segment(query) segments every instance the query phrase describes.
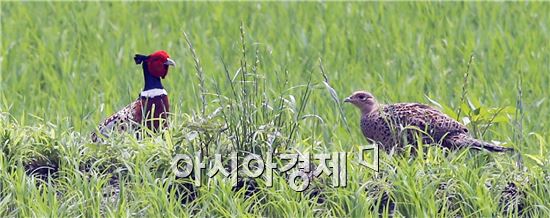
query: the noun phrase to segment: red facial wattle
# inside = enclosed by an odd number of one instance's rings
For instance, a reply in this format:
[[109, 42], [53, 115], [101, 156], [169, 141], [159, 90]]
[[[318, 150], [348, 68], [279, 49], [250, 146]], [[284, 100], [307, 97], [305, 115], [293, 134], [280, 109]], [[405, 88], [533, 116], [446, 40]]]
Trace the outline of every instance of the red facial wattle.
[[148, 65], [148, 70], [151, 75], [158, 78], [162, 78], [164, 79], [168, 72], [169, 66], [170, 65], [175, 65], [175, 62], [169, 58], [169, 56], [166, 52], [161, 50], [154, 53], [150, 55], [148, 59], [146, 60]]
[[161, 77], [164, 78], [166, 75], [168, 70], [168, 66], [165, 66], [161, 60], [156, 60], [152, 59], [154, 60], [148, 61], [148, 65], [147, 65], [149, 73], [153, 76], [159, 78], [157, 77]]

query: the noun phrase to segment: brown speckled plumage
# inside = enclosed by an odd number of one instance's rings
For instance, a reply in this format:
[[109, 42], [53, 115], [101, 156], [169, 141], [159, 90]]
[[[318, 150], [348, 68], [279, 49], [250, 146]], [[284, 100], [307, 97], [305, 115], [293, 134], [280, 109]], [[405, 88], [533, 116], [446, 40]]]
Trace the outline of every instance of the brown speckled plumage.
[[425, 144], [439, 144], [444, 147], [452, 149], [467, 147], [478, 149], [485, 149], [491, 151], [499, 152], [511, 150], [511, 148], [498, 146], [475, 139], [469, 135], [468, 130], [465, 126], [446, 115], [436, 109], [429, 106], [417, 103], [401, 103], [385, 105], [377, 103], [372, 94], [362, 91], [358, 91], [344, 101], [354, 104], [362, 111], [360, 125], [364, 136], [368, 139], [379, 144], [383, 150], [388, 152], [395, 148], [403, 148], [405, 144], [415, 144], [419, 138]]
[[[134, 132], [138, 135], [142, 125], [145, 126], [149, 129], [155, 131], [161, 128], [168, 128], [167, 118], [169, 111], [169, 103], [167, 95], [161, 95], [159, 96], [149, 98], [145, 97], [141, 97], [106, 119], [98, 127], [99, 133], [106, 137], [110, 136], [114, 132]], [[93, 142], [102, 142], [101, 138], [94, 131], [91, 137]]]

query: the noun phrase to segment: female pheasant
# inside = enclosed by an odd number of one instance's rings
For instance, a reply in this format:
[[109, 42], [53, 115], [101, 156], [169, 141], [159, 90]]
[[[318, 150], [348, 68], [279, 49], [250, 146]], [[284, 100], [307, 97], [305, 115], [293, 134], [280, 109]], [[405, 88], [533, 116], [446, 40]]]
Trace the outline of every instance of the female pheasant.
[[484, 149], [495, 152], [502, 152], [512, 150], [512, 148], [501, 147], [490, 143], [481, 141], [474, 138], [468, 134], [468, 129], [460, 123], [432, 107], [417, 103], [401, 103], [385, 105], [379, 104], [371, 93], [363, 91], [357, 91], [343, 101], [351, 103], [360, 109], [361, 113], [361, 120], [360, 125], [363, 133], [366, 138], [382, 146], [385, 151], [390, 152], [394, 147], [401, 148], [408, 143], [413, 145], [419, 137], [424, 144], [432, 144], [437, 143], [444, 147], [451, 149], [456, 149], [466, 147], [477, 149]]
[[[161, 127], [165, 128], [169, 126], [166, 120], [169, 112], [169, 106], [168, 95], [161, 82], [161, 78], [164, 79], [167, 74], [170, 65], [175, 66], [175, 63], [165, 51], [161, 50], [148, 56], [139, 54], [136, 54], [134, 58], [136, 64], [142, 65], [145, 84], [143, 90], [135, 101], [130, 104], [108, 118], [99, 125], [98, 129], [100, 134], [104, 137], [109, 137], [114, 131], [121, 132], [131, 131], [138, 133], [142, 125], [153, 131], [157, 131]], [[91, 137], [93, 142], [102, 142], [101, 136], [94, 132]]]

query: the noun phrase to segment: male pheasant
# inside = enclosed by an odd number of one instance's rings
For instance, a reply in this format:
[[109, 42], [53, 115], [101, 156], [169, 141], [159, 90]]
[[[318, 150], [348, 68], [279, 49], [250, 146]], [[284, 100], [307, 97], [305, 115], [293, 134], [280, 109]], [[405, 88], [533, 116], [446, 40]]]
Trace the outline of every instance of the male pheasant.
[[369, 140], [382, 146], [382, 149], [388, 152], [395, 148], [402, 149], [405, 144], [415, 144], [419, 136], [424, 144], [439, 144], [444, 147], [451, 149], [457, 149], [467, 147], [478, 149], [484, 149], [494, 152], [502, 152], [512, 150], [512, 148], [502, 147], [486, 142], [478, 140], [469, 135], [468, 130], [465, 126], [434, 108], [427, 105], [416, 103], [379, 104], [371, 93], [363, 91], [357, 91], [343, 101], [351, 103], [360, 109], [361, 113], [361, 119], [360, 126], [365, 137]]
[[168, 127], [167, 118], [169, 111], [169, 106], [168, 95], [161, 82], [161, 78], [164, 79], [167, 74], [170, 65], [175, 66], [175, 63], [165, 51], [160, 50], [148, 56], [139, 54], [136, 54], [134, 58], [136, 64], [142, 65], [145, 84], [143, 90], [135, 101], [130, 104], [108, 118], [101, 123], [98, 128], [99, 132], [102, 136], [99, 136], [95, 131], [91, 136], [93, 142], [103, 142], [102, 137], [107, 138], [115, 131], [120, 132], [134, 132], [138, 134], [141, 127], [144, 126], [153, 131], [158, 131], [161, 127], [164, 128]]

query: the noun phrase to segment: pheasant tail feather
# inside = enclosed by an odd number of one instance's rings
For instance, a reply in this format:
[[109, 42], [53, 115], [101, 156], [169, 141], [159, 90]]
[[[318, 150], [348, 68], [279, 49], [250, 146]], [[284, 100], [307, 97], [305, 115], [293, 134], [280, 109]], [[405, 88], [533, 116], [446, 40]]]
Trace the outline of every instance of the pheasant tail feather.
[[493, 152], [502, 152], [513, 151], [513, 148], [511, 148], [495, 145], [494, 144], [475, 139], [468, 135], [464, 134], [460, 134], [447, 138], [445, 141], [448, 146], [454, 148], [461, 148], [468, 147], [480, 150], [483, 149]]

